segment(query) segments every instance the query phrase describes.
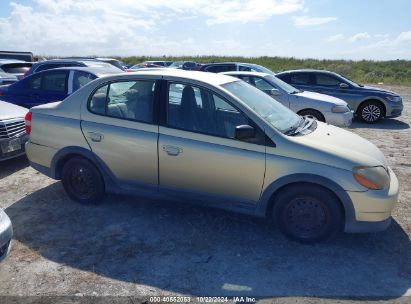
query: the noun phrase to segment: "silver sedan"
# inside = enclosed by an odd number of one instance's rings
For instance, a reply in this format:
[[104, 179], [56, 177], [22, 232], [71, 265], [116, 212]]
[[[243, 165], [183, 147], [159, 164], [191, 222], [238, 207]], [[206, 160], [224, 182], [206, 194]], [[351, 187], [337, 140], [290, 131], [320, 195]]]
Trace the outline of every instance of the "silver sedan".
[[0, 262], [7, 256], [10, 250], [11, 246], [11, 241], [13, 233], [12, 225], [10, 219], [2, 209], [0, 209]]
[[342, 127], [347, 127], [352, 124], [353, 115], [346, 102], [338, 98], [323, 94], [299, 90], [272, 75], [267, 73], [249, 72], [225, 72], [224, 74], [236, 77], [241, 79], [270, 95], [274, 99], [298, 114], [302, 116], [307, 116], [314, 119]]

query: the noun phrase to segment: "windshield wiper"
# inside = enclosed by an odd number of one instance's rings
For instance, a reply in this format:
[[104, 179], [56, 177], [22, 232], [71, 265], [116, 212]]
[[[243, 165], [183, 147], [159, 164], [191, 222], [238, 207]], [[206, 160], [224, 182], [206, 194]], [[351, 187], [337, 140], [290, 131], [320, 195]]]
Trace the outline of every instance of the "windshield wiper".
[[284, 134], [289, 135], [294, 135], [299, 133], [304, 130], [308, 128], [313, 124], [314, 120], [306, 117], [301, 117], [301, 118], [297, 126], [298, 127], [293, 127], [288, 131]]

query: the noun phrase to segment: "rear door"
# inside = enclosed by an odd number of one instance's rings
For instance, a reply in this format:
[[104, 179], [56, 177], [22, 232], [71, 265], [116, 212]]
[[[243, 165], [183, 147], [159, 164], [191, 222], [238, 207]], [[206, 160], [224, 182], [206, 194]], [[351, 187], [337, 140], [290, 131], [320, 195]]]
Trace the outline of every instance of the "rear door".
[[[248, 118], [225, 99], [212, 91], [198, 86], [180, 82], [169, 82], [167, 88], [167, 99], [164, 125], [160, 125], [159, 132], [159, 156], [160, 186], [166, 189], [173, 190], [177, 193], [189, 193], [191, 198], [204, 199], [214, 198], [213, 201], [219, 203], [217, 197], [224, 198], [224, 201], [253, 204], [259, 200], [263, 183], [265, 168], [265, 138], [261, 130], [257, 130], [255, 138], [245, 141], [241, 141], [234, 138], [235, 126], [253, 124]], [[197, 197], [191, 194], [198, 193]]]
[[[297, 88], [302, 90], [309, 91], [317, 91], [317, 89], [314, 82], [314, 77], [312, 73], [298, 72], [300, 73], [290, 73], [289, 75], [289, 79], [288, 83]], [[279, 78], [282, 79], [284, 78]]]
[[135, 79], [137, 80], [117, 81], [103, 85], [96, 90], [89, 99], [87, 108], [83, 107], [81, 125], [83, 133], [92, 150], [108, 167], [116, 180], [123, 185], [132, 187], [137, 186], [157, 189], [158, 183], [158, 156], [157, 151], [158, 125], [156, 121], [155, 90], [157, 86], [155, 79]]

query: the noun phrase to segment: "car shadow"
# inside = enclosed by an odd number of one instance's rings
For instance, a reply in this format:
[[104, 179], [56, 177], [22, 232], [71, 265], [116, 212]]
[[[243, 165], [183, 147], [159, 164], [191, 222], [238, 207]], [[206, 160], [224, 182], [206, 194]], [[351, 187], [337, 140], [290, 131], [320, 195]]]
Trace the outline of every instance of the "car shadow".
[[[411, 286], [411, 246], [409, 237], [395, 220], [387, 231], [375, 234], [345, 234], [329, 242], [315, 245], [302, 245], [288, 240], [263, 220], [183, 203], [168, 203], [135, 197], [109, 196], [102, 205], [81, 206], [67, 199], [59, 181], [21, 199], [6, 209], [13, 223], [16, 239], [49, 260], [120, 281], [148, 285], [166, 291], [205, 296], [252, 296], [260, 298], [294, 296], [340, 299], [369, 297], [383, 299], [401, 297]], [[20, 253], [12, 250], [11, 255]]]
[[7, 160], [0, 162], [0, 179], [4, 178], [12, 174], [29, 166], [29, 162], [26, 156], [24, 155], [19, 157]]
[[400, 120], [395, 119], [391, 118], [385, 118], [376, 123], [372, 124], [368, 124], [358, 119], [353, 120], [352, 124], [347, 128], [358, 129], [375, 129], [396, 130], [401, 130], [408, 129], [410, 128], [409, 124]]

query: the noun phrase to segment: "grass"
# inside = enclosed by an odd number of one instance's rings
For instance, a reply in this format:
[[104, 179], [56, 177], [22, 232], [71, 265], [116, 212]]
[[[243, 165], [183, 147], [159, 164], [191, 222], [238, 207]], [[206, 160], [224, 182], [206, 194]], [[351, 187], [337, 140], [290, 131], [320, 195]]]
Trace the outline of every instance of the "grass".
[[407, 60], [376, 61], [364, 60], [358, 61], [336, 60], [297, 59], [295, 58], [269, 57], [218, 57], [220, 56], [170, 57], [133, 56], [131, 57], [116, 57], [128, 64], [134, 64], [149, 60], [164, 60], [179, 61], [181, 60], [194, 61], [201, 63], [222, 62], [246, 62], [258, 64], [266, 67], [276, 72], [292, 69], [306, 68], [323, 69], [333, 71], [343, 75], [359, 83], [382, 83], [386, 84], [411, 86], [411, 61]]

